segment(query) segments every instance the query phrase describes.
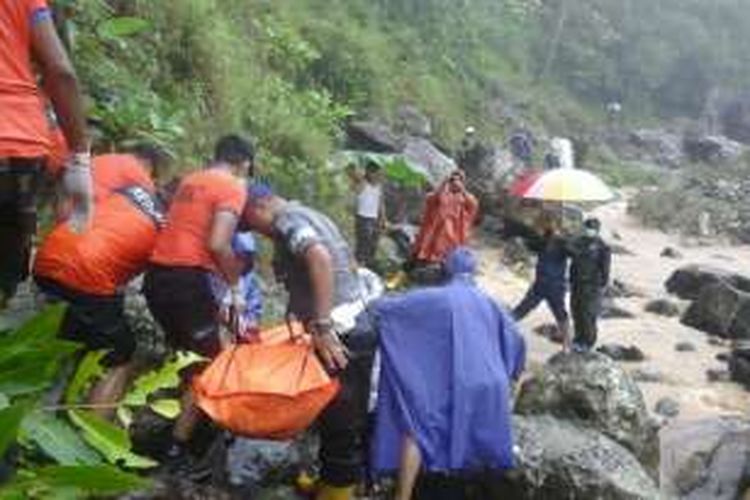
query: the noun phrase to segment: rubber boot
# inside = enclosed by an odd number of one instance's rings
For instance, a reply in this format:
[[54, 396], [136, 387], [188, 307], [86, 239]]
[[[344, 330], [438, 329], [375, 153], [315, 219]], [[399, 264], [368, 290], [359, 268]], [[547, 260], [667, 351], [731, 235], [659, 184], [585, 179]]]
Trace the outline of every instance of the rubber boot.
[[351, 485], [340, 487], [333, 486], [322, 483], [316, 496], [316, 500], [352, 500], [354, 496], [355, 485]]

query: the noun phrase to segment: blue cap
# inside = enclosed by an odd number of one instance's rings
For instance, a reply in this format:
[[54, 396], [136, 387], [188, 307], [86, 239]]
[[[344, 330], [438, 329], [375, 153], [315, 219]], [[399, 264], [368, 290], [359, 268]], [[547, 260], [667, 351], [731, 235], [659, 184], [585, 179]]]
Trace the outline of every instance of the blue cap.
[[249, 185], [247, 192], [249, 202], [273, 196], [274, 192], [270, 184], [266, 182], [262, 181], [255, 181]]

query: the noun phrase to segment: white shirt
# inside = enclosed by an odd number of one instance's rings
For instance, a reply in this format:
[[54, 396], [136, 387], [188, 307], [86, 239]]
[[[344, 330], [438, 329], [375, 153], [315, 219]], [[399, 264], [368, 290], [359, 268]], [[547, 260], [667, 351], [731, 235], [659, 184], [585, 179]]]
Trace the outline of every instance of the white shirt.
[[369, 182], [365, 182], [357, 197], [357, 215], [361, 217], [372, 219], [377, 219], [379, 216], [382, 192], [382, 188], [380, 185], [370, 184]]

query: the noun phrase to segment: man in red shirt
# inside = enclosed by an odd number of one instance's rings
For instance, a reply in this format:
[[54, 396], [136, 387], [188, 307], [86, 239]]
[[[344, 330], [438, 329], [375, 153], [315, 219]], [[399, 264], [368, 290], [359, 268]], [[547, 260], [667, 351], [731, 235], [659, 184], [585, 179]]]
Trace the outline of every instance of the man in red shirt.
[[89, 167], [88, 141], [81, 97], [75, 72], [55, 31], [50, 11], [45, 0], [0, 0], [0, 106], [0, 239], [3, 243], [0, 247], [0, 307], [14, 292], [17, 285], [27, 277], [32, 237], [36, 228], [36, 189], [40, 172], [49, 153], [49, 125], [45, 115], [44, 104], [32, 66], [32, 59], [38, 64], [45, 86], [72, 152], [63, 179], [64, 192], [73, 200], [71, 222], [79, 231], [89, 223], [91, 205], [91, 183]]
[[[211, 274], [221, 276], [234, 289], [245, 263], [234, 254], [231, 242], [246, 200], [245, 177], [253, 171], [254, 151], [251, 143], [237, 136], [231, 135], [220, 138], [215, 149], [214, 160], [207, 168], [189, 175], [182, 180], [170, 204], [165, 228], [159, 235], [144, 282], [144, 291], [150, 311], [166, 333], [168, 342], [175, 348], [193, 351], [208, 358], [216, 357], [222, 346], [219, 334], [218, 308], [210, 283]], [[186, 391], [183, 402], [183, 410], [174, 428], [173, 434], [176, 444], [168, 455], [175, 459], [184, 459], [184, 447], [202, 415], [194, 405], [190, 391]]]
[[153, 249], [158, 232], [164, 222], [164, 216], [156, 198], [154, 184], [148, 172], [157, 166], [151, 162], [159, 155], [148, 153], [156, 150], [140, 147], [135, 154], [107, 155], [94, 158], [96, 188], [101, 194], [97, 201], [95, 214], [90, 227], [83, 233], [74, 232], [68, 224], [61, 223], [44, 239], [36, 254], [33, 272], [35, 280], [41, 289], [53, 297], [69, 303], [59, 334], [64, 338], [82, 343], [92, 350], [108, 350], [101, 363], [110, 370], [100, 382], [96, 384], [89, 396], [89, 403], [103, 407], [97, 412], [106, 417], [112, 416], [115, 410], [104, 406], [115, 404], [121, 397], [135, 372], [131, 359], [136, 347], [135, 339], [125, 319], [123, 289], [133, 277], [143, 272]]

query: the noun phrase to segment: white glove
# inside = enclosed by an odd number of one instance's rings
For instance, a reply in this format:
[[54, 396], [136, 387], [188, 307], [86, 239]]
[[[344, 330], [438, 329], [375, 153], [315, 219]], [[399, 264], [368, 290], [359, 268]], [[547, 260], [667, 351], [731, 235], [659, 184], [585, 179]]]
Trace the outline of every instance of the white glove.
[[69, 223], [74, 232], [80, 233], [87, 229], [93, 216], [93, 185], [91, 173], [91, 158], [90, 153], [76, 153], [69, 159], [62, 177], [62, 185], [64, 194], [71, 202], [71, 210], [69, 218]]

